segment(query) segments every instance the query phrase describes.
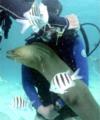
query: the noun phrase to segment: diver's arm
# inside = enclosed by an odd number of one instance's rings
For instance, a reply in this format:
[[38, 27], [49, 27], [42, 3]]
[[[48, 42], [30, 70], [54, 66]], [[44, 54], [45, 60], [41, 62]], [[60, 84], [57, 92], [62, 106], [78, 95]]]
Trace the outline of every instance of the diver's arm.
[[23, 87], [25, 91], [25, 92], [29, 98], [33, 107], [37, 110], [36, 111], [46, 119], [51, 120], [51, 118], [55, 118], [58, 114], [58, 113], [54, 111], [54, 106], [51, 104], [47, 106], [44, 106], [41, 101], [37, 92], [34, 86], [35, 79], [32, 70], [31, 72], [32, 69], [27, 67], [23, 65], [22, 68], [22, 81]]
[[42, 104], [35, 89], [33, 85], [28, 81], [23, 83], [23, 87], [25, 91], [25, 92], [29, 98], [33, 107], [37, 110]]
[[84, 46], [82, 38], [78, 35], [76, 36], [78, 37], [74, 37], [75, 42], [74, 43], [73, 50], [74, 58], [76, 66], [76, 68], [79, 68], [80, 69], [79, 74], [79, 75], [83, 77], [82, 80], [87, 86], [89, 82], [89, 71], [88, 64], [88, 60], [85, 49], [85, 46]]
[[27, 66], [26, 68], [23, 64], [22, 69], [22, 84], [25, 91], [25, 92], [29, 98], [32, 103], [32, 104], [35, 109], [39, 109], [37, 108], [40, 107], [42, 104], [39, 97], [38, 98], [38, 94], [35, 88], [30, 79], [34, 78], [33, 77], [31, 70], [31, 68], [30, 70]]
[[[51, 118], [54, 118], [58, 115], [57, 112], [54, 111], [54, 106], [52, 104], [47, 106], [44, 106], [41, 102], [39, 96], [38, 98], [38, 94], [33, 85], [27, 80], [28, 81], [24, 81], [23, 83], [23, 87], [27, 95], [32, 103], [32, 105], [40, 115], [44, 117], [46, 119], [51, 120]], [[51, 114], [52, 112], [52, 111], [56, 114]]]

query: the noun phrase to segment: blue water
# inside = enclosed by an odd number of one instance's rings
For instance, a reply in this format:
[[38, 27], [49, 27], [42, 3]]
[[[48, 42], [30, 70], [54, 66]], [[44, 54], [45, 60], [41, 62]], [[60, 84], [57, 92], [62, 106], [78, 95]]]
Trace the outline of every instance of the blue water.
[[[20, 34], [21, 25], [17, 23], [13, 20], [13, 24], [11, 29], [9, 33], [9, 39], [3, 41], [1, 45], [0, 44], [0, 48], [2, 48], [2, 51], [0, 51], [0, 119], [5, 120], [34, 120], [35, 114], [35, 110], [30, 108], [28, 105], [28, 107], [24, 109], [20, 109], [12, 108], [11, 105], [12, 101], [16, 96], [20, 96], [25, 100], [29, 102], [29, 101], [23, 90], [21, 82], [21, 65], [17, 63], [6, 58], [5, 55], [6, 51], [8, 50], [24, 44], [25, 43], [24, 39], [29, 36], [32, 31], [30, 30], [29, 30], [24, 34]], [[99, 13], [100, 5], [100, 1], [98, 0], [90, 0], [86, 1], [78, 0], [61, 0], [61, 1], [63, 5], [63, 10], [62, 15], [65, 16], [69, 14], [74, 13], [79, 17], [80, 23], [90, 22], [95, 24], [99, 26], [100, 28], [100, 17]], [[97, 50], [88, 58], [89, 66], [89, 71], [90, 79], [89, 83], [90, 83], [89, 87], [93, 95], [98, 103], [100, 104], [100, 94], [99, 96], [100, 90], [100, 49], [100, 45]], [[90, 43], [91, 48], [93, 48], [95, 43], [99, 38], [100, 34], [98, 34], [94, 28], [90, 27], [85, 29], [87, 29], [87, 31]]]

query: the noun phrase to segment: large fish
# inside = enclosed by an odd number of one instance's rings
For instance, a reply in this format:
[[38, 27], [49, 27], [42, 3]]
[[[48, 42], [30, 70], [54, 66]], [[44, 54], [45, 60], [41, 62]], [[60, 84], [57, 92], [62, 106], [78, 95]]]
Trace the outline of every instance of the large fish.
[[[64, 91], [68, 90], [67, 91], [67, 92], [62, 93], [64, 94], [57, 93], [65, 102], [65, 103], [69, 105], [76, 114], [83, 120], [100, 120], [100, 108], [99, 106], [91, 94], [89, 90], [85, 84], [80, 80], [75, 80], [75, 78], [78, 78], [77, 72], [73, 73], [69, 67], [58, 57], [52, 49], [45, 45], [41, 43], [34, 43], [34, 44], [23, 46], [7, 52], [7, 57], [9, 57], [9, 58], [17, 61], [25, 65], [35, 69], [45, 76], [48, 81], [51, 82], [51, 86], [53, 83], [53, 89], [55, 85], [56, 86], [57, 86], [58, 91], [62, 90], [62, 86], [65, 88]], [[66, 72], [66, 76], [67, 76], [66, 81], [72, 81], [73, 79], [75, 84], [76, 85], [69, 87], [65, 85], [68, 85], [69, 85], [68, 82], [67, 83], [63, 83], [65, 82], [65, 80], [63, 80], [65, 76], [64, 72]], [[62, 78], [62, 82], [61, 80], [61, 76], [59, 80], [59, 73], [61, 73]], [[67, 72], [68, 70], [70, 71], [70, 74], [68, 74], [69, 72]], [[56, 76], [58, 78], [55, 80]], [[69, 83], [73, 83], [71, 82], [69, 82]]]
[[55, 54], [55, 52], [53, 50], [44, 44], [42, 43], [34, 43], [30, 45], [24, 45], [26, 46], [19, 47], [13, 50], [8, 51], [7, 53], [7, 57], [9, 57], [9, 58], [19, 62], [20, 63], [32, 68], [36, 69], [37, 70], [42, 74], [45, 76], [48, 81], [52, 81], [51, 80], [55, 74], [59, 73], [60, 72], [64, 72], [68, 70], [72, 70]]

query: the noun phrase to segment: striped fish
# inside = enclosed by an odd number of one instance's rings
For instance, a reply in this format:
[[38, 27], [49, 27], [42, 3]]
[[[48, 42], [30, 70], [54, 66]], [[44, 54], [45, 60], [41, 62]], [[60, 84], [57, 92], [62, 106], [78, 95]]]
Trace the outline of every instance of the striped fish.
[[11, 101], [11, 107], [17, 109], [22, 109], [26, 108], [28, 103], [25, 99], [20, 96], [15, 96]]
[[50, 91], [55, 93], [64, 94], [65, 92], [69, 92], [66, 90], [69, 90], [67, 89], [75, 86], [75, 84], [74, 80], [81, 79], [82, 79], [82, 77], [78, 75], [79, 71], [79, 68], [75, 73], [71, 74], [70, 71], [56, 74], [51, 81], [50, 87]]
[[21, 23], [23, 26], [21, 33], [24, 33], [27, 29], [31, 27], [35, 33], [36, 32], [37, 32], [44, 26], [48, 23], [48, 13], [47, 8], [44, 4], [40, 3], [38, 3], [35, 1], [32, 6], [30, 10], [24, 13], [24, 15], [23, 16], [27, 19], [17, 19], [17, 22]]

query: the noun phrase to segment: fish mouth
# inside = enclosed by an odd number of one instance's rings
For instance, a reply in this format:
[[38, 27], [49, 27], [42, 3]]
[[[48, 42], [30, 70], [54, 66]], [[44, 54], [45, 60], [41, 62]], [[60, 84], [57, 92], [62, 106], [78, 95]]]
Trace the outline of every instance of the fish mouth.
[[6, 57], [10, 59], [15, 59], [19, 57], [19, 55], [14, 52], [16, 51], [10, 50], [8, 52], [7, 50]]

